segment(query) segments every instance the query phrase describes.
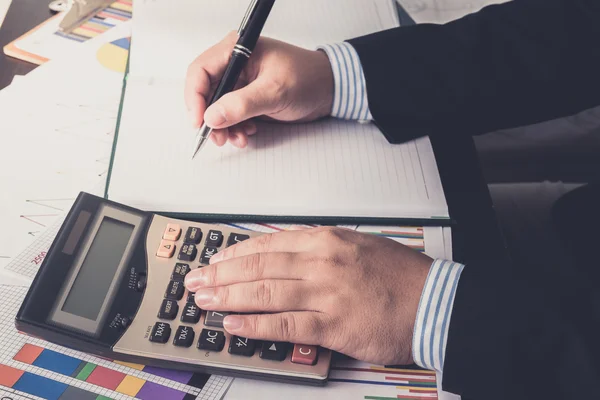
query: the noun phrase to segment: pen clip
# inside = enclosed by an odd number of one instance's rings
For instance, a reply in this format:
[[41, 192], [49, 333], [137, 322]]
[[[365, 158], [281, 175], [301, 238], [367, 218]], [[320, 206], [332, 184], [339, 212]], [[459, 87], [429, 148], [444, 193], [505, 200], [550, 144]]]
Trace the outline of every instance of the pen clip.
[[259, 0], [251, 0], [251, 1], [244, 17], [238, 30], [238, 36], [242, 36], [247, 25], [252, 15], [258, 4]]

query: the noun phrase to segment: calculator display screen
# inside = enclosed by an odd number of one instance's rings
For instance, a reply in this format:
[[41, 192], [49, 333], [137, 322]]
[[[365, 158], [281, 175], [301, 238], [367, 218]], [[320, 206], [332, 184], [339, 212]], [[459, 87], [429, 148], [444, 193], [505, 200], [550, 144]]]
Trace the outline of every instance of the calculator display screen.
[[100, 311], [108, 293], [110, 286], [114, 279], [134, 229], [133, 225], [107, 217], [105, 217], [100, 225], [62, 307], [62, 311], [92, 320], [98, 319]]

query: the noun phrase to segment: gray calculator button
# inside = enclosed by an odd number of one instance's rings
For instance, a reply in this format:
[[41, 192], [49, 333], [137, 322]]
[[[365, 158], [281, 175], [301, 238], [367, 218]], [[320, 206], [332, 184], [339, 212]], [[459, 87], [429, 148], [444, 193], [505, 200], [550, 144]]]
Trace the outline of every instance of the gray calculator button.
[[207, 326], [223, 328], [223, 320], [225, 316], [229, 315], [229, 313], [227, 312], [221, 312], [207, 311], [205, 319], [205, 325]]
[[213, 255], [217, 253], [218, 249], [215, 247], [205, 247], [202, 252], [201, 255], [200, 262], [203, 264], [209, 264], [210, 259]]
[[190, 347], [194, 340], [195, 333], [192, 327], [186, 326], [179, 326], [176, 332], [173, 342], [174, 345], [180, 347]]
[[149, 339], [151, 342], [160, 343], [166, 343], [170, 337], [171, 331], [170, 324], [162, 322], [156, 322], [151, 332]]

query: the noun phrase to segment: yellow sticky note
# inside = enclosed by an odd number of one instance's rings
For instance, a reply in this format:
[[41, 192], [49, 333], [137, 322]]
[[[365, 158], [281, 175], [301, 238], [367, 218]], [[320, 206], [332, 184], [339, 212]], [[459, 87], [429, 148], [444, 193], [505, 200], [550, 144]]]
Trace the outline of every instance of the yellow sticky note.
[[117, 392], [128, 395], [134, 397], [140, 390], [146, 381], [142, 379], [127, 375], [123, 380], [116, 389]]

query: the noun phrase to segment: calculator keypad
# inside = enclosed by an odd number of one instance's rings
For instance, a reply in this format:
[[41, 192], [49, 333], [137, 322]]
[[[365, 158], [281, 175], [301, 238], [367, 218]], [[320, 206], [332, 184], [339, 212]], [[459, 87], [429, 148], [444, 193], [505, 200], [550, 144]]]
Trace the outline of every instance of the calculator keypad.
[[197, 347], [202, 350], [206, 350], [218, 352], [222, 351], [224, 347], [226, 339], [224, 334], [222, 331], [203, 329], [201, 332]]
[[[206, 363], [225, 368], [230, 364], [241, 368], [262, 368], [310, 375], [315, 371], [318, 377], [324, 376], [329, 365], [330, 351], [318, 347], [280, 342], [254, 340], [249, 338], [231, 335], [223, 329], [223, 320], [230, 312], [203, 310], [195, 304], [195, 293], [188, 291], [185, 287], [185, 278], [193, 269], [201, 268], [210, 263], [210, 258], [223, 249], [249, 239], [254, 235], [232, 231], [228, 227], [200, 223], [190, 226], [185, 222], [173, 223], [166, 218], [151, 242], [148, 248], [149, 257], [155, 249], [156, 261], [150, 263], [155, 272], [148, 284], [146, 294], [153, 293], [153, 311], [155, 320], [145, 325], [143, 335], [149, 340], [144, 340], [147, 346], [153, 346], [150, 350], [142, 345], [143, 353], [154, 352], [157, 357], [175, 357], [184, 362]], [[127, 342], [129, 348], [137, 348], [136, 339], [132, 337]], [[140, 330], [136, 335], [139, 342]], [[160, 274], [160, 279], [154, 278]]]

